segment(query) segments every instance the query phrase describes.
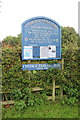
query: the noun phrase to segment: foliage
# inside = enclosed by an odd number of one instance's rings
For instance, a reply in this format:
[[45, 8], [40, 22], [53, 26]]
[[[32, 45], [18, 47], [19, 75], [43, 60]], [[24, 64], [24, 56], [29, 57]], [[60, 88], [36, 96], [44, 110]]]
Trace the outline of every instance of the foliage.
[[22, 110], [18, 109], [17, 109], [13, 106], [9, 107], [11, 108], [5, 109], [5, 108], [1, 111], [3, 111], [2, 113], [2, 117], [5, 118], [12, 118], [10, 119], [15, 118], [27, 118], [25, 119], [29, 118], [27, 119], [33, 118], [31, 119], [41, 118], [45, 119], [46, 118], [65, 118], [69, 119], [70, 118], [75, 118], [73, 119], [79, 118], [78, 115], [78, 105], [72, 106], [66, 105], [62, 105], [58, 103], [56, 103], [56, 104], [49, 101], [48, 100], [46, 105], [42, 104], [43, 105], [38, 105], [31, 107], [27, 107], [27, 108]]
[[[23, 100], [25, 102], [26, 106], [33, 106], [37, 104], [38, 105], [39, 105], [45, 102], [47, 97], [46, 94], [42, 93], [43, 94], [37, 93], [38, 94], [32, 93], [31, 92], [30, 88], [25, 88], [21, 90], [19, 89], [13, 91], [13, 97], [16, 101], [17, 100], [19, 101], [17, 103], [19, 102], [20, 104], [15, 104], [19, 107], [21, 106], [19, 105], [23, 105], [23, 106], [24, 109], [24, 104], [23, 104], [22, 103]], [[21, 104], [20, 102], [20, 99], [21, 101], [22, 99]]]
[[21, 100], [20, 101], [16, 101], [15, 104], [15, 108], [16, 110], [20, 110], [20, 111], [26, 108], [26, 106], [25, 101]]
[[71, 97], [67, 98], [67, 97], [63, 99], [62, 98], [61, 104], [64, 105], [64, 104], [68, 105], [72, 106], [70, 105], [74, 106], [76, 103], [77, 101], [78, 103], [78, 99], [75, 98], [77, 97]]
[[[62, 89], [63, 87], [64, 95], [65, 93], [68, 97], [66, 98], [70, 100], [69, 104], [70, 103], [75, 103], [72, 101], [77, 101], [77, 100], [79, 97], [79, 84], [80, 86], [79, 77], [79, 67], [78, 69], [80, 55], [78, 55], [79, 50], [78, 45], [78, 35], [74, 29], [75, 28], [69, 27], [62, 27], [62, 58], [64, 58], [64, 70], [59, 69], [55, 69], [51, 68], [45, 71], [31, 71], [29, 74], [28, 70], [26, 70], [22, 71], [22, 64], [26, 64], [29, 62], [27, 61], [22, 61], [21, 58], [21, 34], [18, 35], [18, 37], [14, 37], [10, 36], [5, 38], [2, 43], [2, 62], [3, 80], [3, 84], [2, 82], [3, 87], [3, 91], [13, 92], [15, 94], [14, 97], [15, 99], [20, 100], [24, 99], [27, 103], [25, 104], [32, 106], [36, 103], [38, 104], [41, 102], [39, 96], [36, 98], [33, 93], [30, 92], [31, 87], [37, 86], [39, 87], [43, 87], [45, 90], [45, 99], [47, 94], [51, 95], [52, 94], [50, 90], [49, 92], [47, 89], [47, 86], [52, 85], [52, 80], [55, 79], [57, 84], [61, 85]], [[31, 61], [31, 63], [42, 63], [47, 62], [48, 64], [52, 64], [57, 63], [61, 60], [40, 61], [34, 60], [36, 61]], [[40, 93], [41, 95], [43, 94], [41, 93]]]
[[2, 43], [4, 46], [6, 45], [13, 46], [11, 47], [16, 46], [20, 46], [21, 44], [21, 34], [19, 34], [18, 37], [7, 36], [2, 42]]
[[78, 41], [78, 34], [76, 34], [76, 32], [74, 28], [72, 27], [63, 27], [62, 30], [62, 47], [68, 47], [69, 45], [74, 47], [73, 48], [75, 47], [73, 46], [77, 47]]

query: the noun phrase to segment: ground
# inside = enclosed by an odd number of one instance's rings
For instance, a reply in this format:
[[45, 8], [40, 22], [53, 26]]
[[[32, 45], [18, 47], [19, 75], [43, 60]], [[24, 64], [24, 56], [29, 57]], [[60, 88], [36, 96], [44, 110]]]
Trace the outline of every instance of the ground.
[[5, 108], [7, 109], [3, 108], [2, 113], [3, 118], [13, 118], [11, 117], [16, 118], [79, 118], [78, 113], [78, 107], [77, 103], [75, 106], [62, 105], [59, 103], [54, 104], [56, 103], [49, 103], [48, 101], [48, 104], [44, 105], [45, 104], [33, 106], [32, 107], [28, 107], [24, 109], [20, 110], [16, 110], [15, 106], [11, 106], [10, 108]]

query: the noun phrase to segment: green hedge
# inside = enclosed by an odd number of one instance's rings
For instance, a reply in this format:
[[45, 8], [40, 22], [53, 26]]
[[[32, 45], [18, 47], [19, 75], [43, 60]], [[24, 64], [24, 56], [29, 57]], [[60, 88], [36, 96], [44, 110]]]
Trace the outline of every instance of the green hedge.
[[[62, 27], [62, 58], [64, 58], [64, 70], [54, 69], [52, 68], [45, 71], [31, 71], [29, 74], [28, 70], [26, 70], [22, 71], [22, 64], [27, 64], [27, 61], [22, 61], [21, 58], [21, 34], [16, 37], [8, 37], [3, 40], [2, 45], [3, 43], [2, 54], [2, 71], [3, 75], [2, 80], [2, 87], [4, 92], [11, 92], [16, 89], [22, 90], [25, 88], [30, 88], [34, 86], [37, 86], [44, 87], [45, 89], [46, 94], [49, 92], [49, 94], [51, 94], [51, 90], [50, 92], [48, 91], [46, 89], [46, 85], [47, 86], [52, 84], [52, 80], [55, 79], [57, 84], [61, 85], [64, 91], [64, 95], [65, 94], [69, 97], [74, 97], [78, 98], [79, 94], [79, 88], [78, 88], [80, 84], [79, 79], [79, 72], [78, 64], [79, 60], [78, 51], [79, 53], [78, 46], [78, 36], [74, 29], [69, 27]], [[58, 62], [58, 60], [52, 60], [48, 61], [44, 61], [50, 63]], [[31, 63], [41, 63], [41, 61], [37, 61], [31, 61]], [[42, 62], [44, 62], [43, 60]]]

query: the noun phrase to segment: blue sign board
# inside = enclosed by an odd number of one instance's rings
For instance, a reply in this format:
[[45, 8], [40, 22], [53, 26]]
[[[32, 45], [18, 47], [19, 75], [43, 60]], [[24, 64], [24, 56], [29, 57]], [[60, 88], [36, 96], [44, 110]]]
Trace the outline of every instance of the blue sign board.
[[57, 59], [61, 59], [61, 28], [59, 24], [53, 20], [45, 17], [34, 17], [34, 18], [27, 20], [22, 24], [22, 60], [42, 60]]
[[62, 69], [61, 68], [61, 64], [59, 63], [57, 64], [51, 64], [53, 65], [49, 64], [23, 64], [22, 66], [22, 70], [28, 69], [29, 70], [46, 70], [50, 68]]

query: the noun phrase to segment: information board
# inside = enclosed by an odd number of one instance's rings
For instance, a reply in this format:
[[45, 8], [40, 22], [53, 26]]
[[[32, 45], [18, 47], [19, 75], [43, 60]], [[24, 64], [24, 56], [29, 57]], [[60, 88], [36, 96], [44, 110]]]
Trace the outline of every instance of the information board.
[[22, 60], [41, 60], [56, 59], [61, 59], [61, 28], [59, 24], [53, 20], [45, 17], [36, 17], [25, 21], [22, 25]]
[[46, 70], [50, 68], [61, 69], [62, 65], [59, 63], [55, 64], [23, 64], [22, 66], [22, 70], [26, 70], [24, 69], [31, 70]]

